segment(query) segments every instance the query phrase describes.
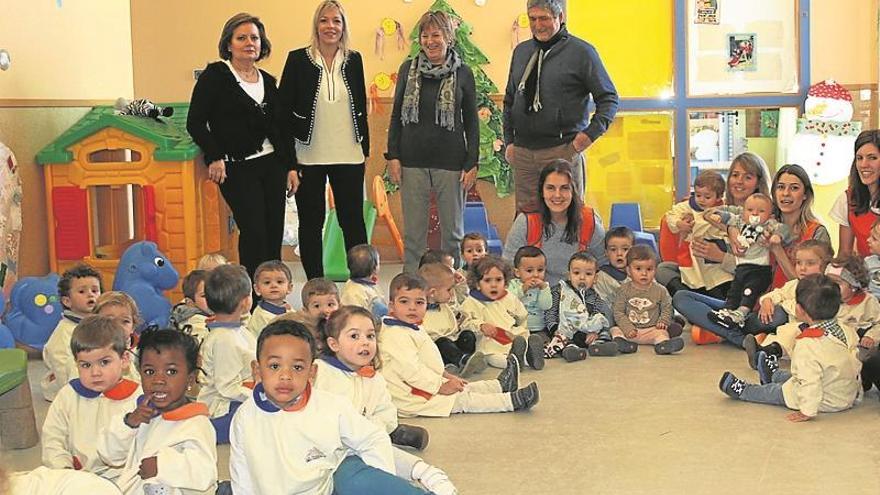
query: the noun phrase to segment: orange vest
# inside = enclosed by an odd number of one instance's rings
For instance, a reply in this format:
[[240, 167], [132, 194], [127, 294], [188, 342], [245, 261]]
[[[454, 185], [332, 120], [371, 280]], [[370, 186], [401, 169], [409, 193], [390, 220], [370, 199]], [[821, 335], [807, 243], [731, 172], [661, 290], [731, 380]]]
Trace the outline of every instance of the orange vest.
[[[871, 253], [866, 240], [869, 238], [871, 229], [878, 216], [869, 209], [867, 212], [857, 215], [854, 212], [848, 201], [848, 220], [850, 229], [855, 237], [857, 254], [863, 257], [871, 255]], [[847, 189], [847, 199], [849, 200], [850, 191]]]
[[[526, 237], [526, 245], [542, 248], [543, 240], [543, 229], [544, 225], [540, 213], [526, 213], [527, 228]], [[579, 239], [579, 251], [584, 251], [589, 245], [595, 229], [595, 221], [593, 209], [590, 206], [584, 205], [582, 211], [582, 216], [581, 229]]]

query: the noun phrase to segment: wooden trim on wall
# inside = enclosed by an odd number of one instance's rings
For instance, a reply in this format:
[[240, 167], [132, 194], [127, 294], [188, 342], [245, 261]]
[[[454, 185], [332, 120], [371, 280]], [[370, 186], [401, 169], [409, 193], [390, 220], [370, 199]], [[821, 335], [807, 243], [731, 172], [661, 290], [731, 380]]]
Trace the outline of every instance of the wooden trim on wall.
[[0, 108], [14, 108], [19, 107], [23, 108], [68, 107], [90, 107], [104, 105], [114, 105], [116, 100], [62, 99], [20, 99], [0, 98]]

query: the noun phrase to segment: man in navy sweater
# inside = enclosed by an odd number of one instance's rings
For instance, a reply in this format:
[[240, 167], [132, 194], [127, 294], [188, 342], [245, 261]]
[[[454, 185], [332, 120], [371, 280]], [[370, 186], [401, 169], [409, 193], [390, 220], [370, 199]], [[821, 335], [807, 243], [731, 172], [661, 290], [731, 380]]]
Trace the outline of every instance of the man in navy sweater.
[[[536, 196], [539, 175], [544, 166], [556, 159], [564, 159], [572, 162], [578, 196], [584, 197], [584, 151], [607, 130], [617, 111], [619, 99], [617, 92], [594, 47], [567, 32], [561, 0], [527, 0], [527, 10], [533, 38], [518, 45], [513, 52], [504, 100], [504, 139], [506, 144], [505, 157], [514, 170], [517, 209], [521, 211], [541, 199]], [[588, 105], [591, 95], [596, 107], [594, 115], [589, 119]]]

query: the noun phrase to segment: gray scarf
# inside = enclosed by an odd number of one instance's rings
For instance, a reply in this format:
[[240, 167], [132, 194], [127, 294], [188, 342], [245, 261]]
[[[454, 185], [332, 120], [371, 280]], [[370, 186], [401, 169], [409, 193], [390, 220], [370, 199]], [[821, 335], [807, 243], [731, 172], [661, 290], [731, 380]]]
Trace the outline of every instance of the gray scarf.
[[419, 102], [422, 77], [442, 80], [437, 100], [435, 115], [435, 123], [451, 131], [455, 128], [455, 120], [456, 73], [462, 62], [458, 53], [449, 48], [445, 61], [441, 65], [433, 66], [421, 50], [412, 62], [406, 80], [401, 112], [401, 118], [403, 125], [419, 122]]

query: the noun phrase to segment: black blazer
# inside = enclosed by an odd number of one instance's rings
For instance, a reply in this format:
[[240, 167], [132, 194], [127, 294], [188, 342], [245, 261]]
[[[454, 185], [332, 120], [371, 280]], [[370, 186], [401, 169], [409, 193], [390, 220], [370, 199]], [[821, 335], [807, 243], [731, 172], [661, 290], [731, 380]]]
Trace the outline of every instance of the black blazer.
[[[322, 69], [311, 57], [310, 50], [307, 46], [290, 52], [283, 70], [279, 91], [279, 107], [278, 114], [282, 131], [295, 155], [293, 138], [307, 144], [311, 141]], [[370, 145], [367, 118], [367, 102], [362, 58], [358, 52], [351, 50], [343, 62], [342, 69], [343, 80], [351, 101], [352, 122], [356, 141], [361, 143], [364, 156], [369, 156]]]
[[228, 160], [240, 160], [261, 150], [264, 139], [268, 138], [282, 162], [291, 170], [295, 164], [287, 140], [283, 139], [277, 124], [278, 93], [275, 77], [261, 70], [265, 94], [263, 104], [257, 104], [240, 86], [226, 63], [221, 61], [209, 64], [198, 79], [193, 90], [187, 118], [187, 130], [195, 143], [203, 150], [205, 163], [209, 164], [219, 159]]

